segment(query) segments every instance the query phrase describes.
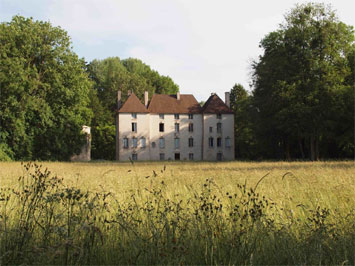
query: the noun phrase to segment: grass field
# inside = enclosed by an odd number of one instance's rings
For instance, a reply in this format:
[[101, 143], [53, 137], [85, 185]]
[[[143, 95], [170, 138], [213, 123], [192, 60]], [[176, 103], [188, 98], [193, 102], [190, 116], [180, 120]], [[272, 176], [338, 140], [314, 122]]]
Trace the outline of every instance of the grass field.
[[[18, 162], [0, 163], [1, 192], [0, 211], [0, 264], [169, 264], [355, 264], [355, 165], [353, 161], [343, 162], [231, 162], [209, 163], [205, 162], [127, 163], [96, 162], [88, 163], [39, 163], [43, 166], [27, 165], [27, 170]], [[45, 172], [46, 167], [51, 173]]]

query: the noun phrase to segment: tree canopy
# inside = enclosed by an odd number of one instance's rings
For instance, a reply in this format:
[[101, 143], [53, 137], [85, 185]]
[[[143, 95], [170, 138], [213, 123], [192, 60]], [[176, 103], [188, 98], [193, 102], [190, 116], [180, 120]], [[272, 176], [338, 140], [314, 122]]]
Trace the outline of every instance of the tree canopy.
[[313, 160], [324, 157], [354, 156], [354, 137], [354, 96], [354, 85], [353, 81], [354, 73], [354, 32], [353, 27], [340, 22], [330, 7], [322, 4], [308, 4], [298, 5], [285, 16], [285, 22], [275, 31], [270, 33], [261, 41], [260, 46], [264, 52], [253, 66], [254, 71], [253, 80], [254, 84], [253, 97], [253, 105], [260, 111], [255, 125], [256, 135], [266, 157], [277, 158], [303, 158], [308, 157]]
[[26, 18], [16, 15], [11, 22], [0, 23], [0, 125], [1, 129], [0, 136], [0, 153], [4, 159], [29, 160], [66, 160], [73, 154], [79, 151], [84, 138], [81, 134], [82, 125], [90, 125], [92, 112], [88, 106], [91, 83], [85, 70], [85, 62], [72, 51], [70, 39], [66, 32], [59, 27], [54, 27], [48, 22], [36, 21], [31, 18]]

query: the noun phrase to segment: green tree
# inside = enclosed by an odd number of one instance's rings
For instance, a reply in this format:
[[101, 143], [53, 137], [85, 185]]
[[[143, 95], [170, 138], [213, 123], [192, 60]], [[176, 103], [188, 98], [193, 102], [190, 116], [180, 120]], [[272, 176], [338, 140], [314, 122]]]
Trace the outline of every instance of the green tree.
[[1, 128], [0, 139], [5, 151], [12, 159], [21, 160], [67, 160], [74, 152], [79, 152], [84, 139], [81, 133], [82, 125], [89, 124], [92, 114], [88, 106], [89, 100], [88, 96], [91, 84], [85, 71], [85, 62], [79, 58], [70, 48], [71, 43], [69, 37], [65, 31], [58, 27], [54, 27], [48, 22], [35, 21], [31, 18], [27, 19], [16, 15], [11, 22], [0, 23], [0, 122]]
[[[344, 105], [340, 104], [343, 92], [350, 86], [345, 82], [351, 71], [348, 60], [354, 41], [354, 32], [352, 27], [340, 22], [331, 8], [322, 4], [310, 4], [298, 5], [285, 16], [286, 20], [278, 30], [267, 35], [260, 44], [264, 51], [258, 62], [254, 62], [254, 103], [260, 111], [258, 129], [258, 136], [264, 140], [259, 143], [267, 143], [268, 156], [290, 158], [292, 153], [296, 156], [305, 157], [307, 152], [311, 160], [317, 160], [322, 152], [323, 157], [330, 157], [330, 152], [319, 143], [325, 144], [325, 139], [337, 139], [334, 135], [334, 126], [337, 120], [334, 116], [335, 111], [347, 117], [353, 116], [353, 111], [345, 114], [348, 103]], [[298, 147], [298, 152], [293, 152]], [[341, 143], [337, 143], [338, 148]]]
[[252, 117], [254, 112], [251, 100], [252, 100], [248, 93], [245, 89], [241, 84], [235, 84], [230, 92], [230, 98], [231, 108], [234, 112], [235, 126], [235, 154], [236, 158], [241, 159], [253, 159], [256, 157], [255, 148], [255, 140], [253, 126], [253, 121]]

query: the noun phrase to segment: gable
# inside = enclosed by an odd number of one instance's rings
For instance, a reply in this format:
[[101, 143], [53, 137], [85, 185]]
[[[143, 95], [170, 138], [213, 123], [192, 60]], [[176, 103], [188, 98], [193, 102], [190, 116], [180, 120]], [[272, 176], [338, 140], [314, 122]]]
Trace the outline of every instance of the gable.
[[146, 107], [141, 103], [137, 96], [133, 93], [132, 93], [123, 105], [118, 112], [121, 113], [148, 113], [148, 111]]
[[209, 114], [207, 113], [216, 114], [233, 114], [233, 112], [216, 94], [212, 94], [214, 95], [211, 95], [202, 108], [202, 113], [204, 113]]

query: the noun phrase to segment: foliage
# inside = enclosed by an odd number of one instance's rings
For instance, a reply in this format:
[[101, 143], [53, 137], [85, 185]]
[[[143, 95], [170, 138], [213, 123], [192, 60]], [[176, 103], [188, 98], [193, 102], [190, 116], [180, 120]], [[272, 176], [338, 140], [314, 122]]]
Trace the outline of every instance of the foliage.
[[31, 18], [27, 19], [20, 16], [14, 16], [11, 22], [0, 24], [0, 107], [1, 142], [5, 144], [7, 156], [12, 157], [16, 160], [67, 160], [73, 154], [79, 151], [84, 139], [80, 133], [83, 125], [90, 123], [91, 111], [88, 107], [89, 100], [88, 96], [91, 84], [85, 72], [85, 63], [71, 49], [70, 39], [65, 31], [58, 27], [54, 27], [48, 22], [35, 21]]
[[[117, 106], [117, 91], [121, 90], [123, 103], [127, 99], [128, 91], [134, 92], [142, 102], [144, 99], [144, 91], [148, 91], [150, 98], [154, 93], [161, 94], [174, 94], [179, 90], [178, 86], [174, 83], [170, 77], [160, 75], [157, 71], [153, 70], [141, 61], [137, 59], [130, 58], [123, 60], [117, 57], [111, 57], [103, 60], [93, 60], [88, 66], [88, 72], [90, 77], [94, 82], [95, 93], [91, 95], [91, 105], [93, 109], [94, 115], [92, 126], [93, 135], [92, 139], [95, 144], [95, 148], [91, 154], [94, 159], [115, 159], [111, 156], [115, 153], [115, 146], [113, 141], [109, 147], [108, 143], [109, 139], [103, 137], [103, 130], [111, 128], [115, 123], [115, 117]], [[109, 135], [106, 130], [105, 136]]]
[[[254, 186], [248, 186], [246, 183], [231, 187], [221, 186], [213, 179], [209, 178], [198, 184], [187, 193], [179, 193], [174, 185], [166, 183], [167, 167], [142, 178], [149, 185], [144, 187], [134, 186], [121, 197], [115, 190], [109, 192], [97, 187], [94, 191], [87, 191], [72, 185], [65, 185], [65, 181], [37, 164], [29, 163], [24, 165], [25, 172], [18, 180], [18, 185], [11, 188], [0, 188], [0, 251], [2, 264], [25, 264], [78, 265], [157, 264], [251, 264], [340, 264], [345, 262], [350, 265], [354, 264], [354, 209], [348, 204], [346, 209], [332, 209], [317, 202], [310, 206], [303, 197], [303, 202], [294, 202], [289, 193], [285, 206], [260, 193], [259, 189], [267, 176], [262, 177]], [[281, 184], [290, 184], [288, 179], [296, 178], [289, 171], [281, 179]]]
[[257, 155], [255, 148], [256, 144], [253, 127], [253, 117], [255, 112], [254, 108], [252, 104], [252, 98], [247, 92], [241, 84], [235, 84], [231, 90], [230, 93], [231, 108], [234, 112], [235, 126], [235, 156], [238, 160], [247, 158], [251, 159], [255, 159]]
[[289, 159], [293, 157], [303, 158], [308, 157], [313, 161], [321, 157], [352, 157], [354, 153], [353, 139], [349, 136], [354, 134], [353, 118], [354, 114], [354, 98], [349, 96], [353, 91], [353, 82], [351, 85], [351, 58], [354, 47], [354, 29], [339, 21], [332, 10], [322, 4], [310, 4], [297, 5], [285, 18], [285, 21], [278, 30], [270, 33], [261, 41], [260, 46], [265, 51], [253, 65], [254, 73], [254, 83], [253, 100], [254, 104], [260, 111], [256, 121], [256, 134], [259, 143], [263, 148], [262, 152], [266, 157]]

